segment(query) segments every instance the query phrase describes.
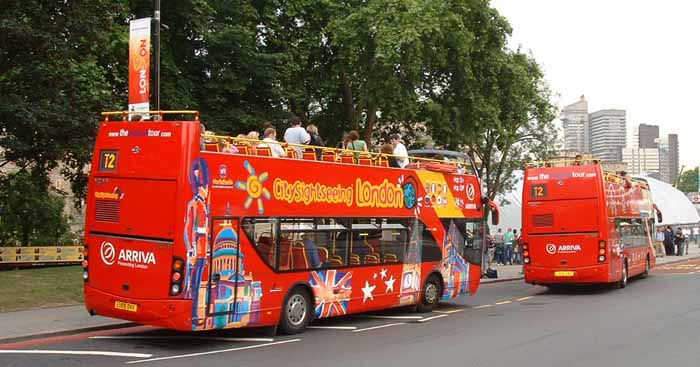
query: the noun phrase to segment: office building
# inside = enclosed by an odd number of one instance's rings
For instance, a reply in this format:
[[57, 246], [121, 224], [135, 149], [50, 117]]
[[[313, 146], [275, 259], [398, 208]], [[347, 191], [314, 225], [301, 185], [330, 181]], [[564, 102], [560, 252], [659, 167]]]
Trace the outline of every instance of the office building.
[[670, 184], [674, 184], [679, 174], [679, 151], [678, 134], [670, 134], [665, 137], [658, 139], [659, 149], [660, 171], [660, 180]]
[[594, 112], [589, 115], [590, 135], [590, 152], [597, 158], [607, 162], [611, 162], [622, 163], [622, 149], [626, 147], [627, 134], [626, 123], [626, 110], [607, 109]]
[[583, 95], [579, 101], [564, 107], [561, 112], [560, 117], [562, 124], [564, 140], [563, 150], [567, 152], [589, 152], [590, 148], [589, 135], [588, 136], [589, 127], [588, 104]]
[[642, 149], [651, 148], [658, 148], [659, 129], [659, 125], [653, 125], [641, 124], [635, 127], [635, 132], [634, 143], [638, 144], [638, 148], [644, 148]]
[[659, 179], [660, 162], [659, 157], [659, 149], [655, 148], [624, 148], [622, 151], [622, 160], [627, 166], [627, 171], [629, 174], [641, 176], [647, 176]]

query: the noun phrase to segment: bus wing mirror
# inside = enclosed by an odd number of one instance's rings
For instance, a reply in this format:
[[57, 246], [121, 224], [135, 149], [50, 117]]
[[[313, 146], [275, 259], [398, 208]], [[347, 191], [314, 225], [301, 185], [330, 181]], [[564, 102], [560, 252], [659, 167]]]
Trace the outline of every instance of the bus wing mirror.
[[653, 208], [655, 212], [657, 221], [658, 223], [662, 223], [663, 221], [663, 217], [662, 213], [658, 207], [657, 208], [656, 204], [653, 204]]
[[488, 201], [487, 205], [491, 208], [491, 213], [492, 225], [498, 225], [500, 220], [500, 210], [498, 206], [495, 202], [491, 201]]

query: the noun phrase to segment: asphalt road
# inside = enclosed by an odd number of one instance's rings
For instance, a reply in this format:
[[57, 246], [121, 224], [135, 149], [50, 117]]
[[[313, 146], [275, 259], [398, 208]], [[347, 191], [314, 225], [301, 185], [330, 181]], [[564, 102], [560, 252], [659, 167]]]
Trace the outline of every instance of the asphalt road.
[[[632, 280], [626, 289], [620, 290], [609, 287], [588, 287], [553, 293], [542, 287], [526, 285], [519, 281], [483, 285], [477, 296], [464, 298], [445, 304], [432, 314], [415, 314], [402, 310], [326, 320], [314, 324], [315, 328], [296, 336], [271, 336], [264, 330], [236, 330], [224, 333], [186, 334], [145, 327], [107, 331], [0, 346], [0, 366], [169, 366], [286, 366], [434, 366], [444, 364], [459, 366], [611, 366], [699, 366], [700, 359], [700, 260], [691, 263], [661, 267], [645, 279]], [[46, 354], [54, 351], [86, 354]]]

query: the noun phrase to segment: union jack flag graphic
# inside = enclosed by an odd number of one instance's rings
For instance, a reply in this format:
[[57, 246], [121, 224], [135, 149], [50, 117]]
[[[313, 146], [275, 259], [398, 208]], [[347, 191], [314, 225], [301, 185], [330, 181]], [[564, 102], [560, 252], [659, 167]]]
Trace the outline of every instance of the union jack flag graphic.
[[351, 297], [352, 287], [351, 288], [352, 272], [342, 272], [335, 270], [329, 270], [325, 271], [311, 271], [310, 285], [313, 289], [315, 297], [315, 313], [318, 318], [342, 315], [347, 314], [348, 304]]

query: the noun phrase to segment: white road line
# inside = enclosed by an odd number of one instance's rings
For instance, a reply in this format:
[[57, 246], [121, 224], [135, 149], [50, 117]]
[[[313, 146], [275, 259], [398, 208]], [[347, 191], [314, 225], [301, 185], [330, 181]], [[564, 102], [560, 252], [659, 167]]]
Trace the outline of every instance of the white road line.
[[440, 314], [442, 315], [438, 315], [421, 319], [417, 320], [419, 322], [426, 322], [435, 319], [440, 318], [447, 317], [450, 315], [444, 314]]
[[48, 354], [71, 355], [85, 355], [102, 356], [119, 357], [142, 358], [148, 358], [152, 356], [152, 354], [130, 353], [113, 352], [105, 351], [84, 351], [62, 350], [0, 350], [0, 354]]
[[345, 330], [354, 330], [358, 328], [354, 326], [307, 326], [307, 328], [312, 329], [326, 329]]
[[361, 329], [354, 330], [351, 332], [361, 332], [378, 329], [402, 325], [406, 325], [406, 323], [402, 322], [400, 323], [395, 323], [383, 325]]
[[534, 298], [534, 296], [530, 296], [526, 297], [518, 298], [517, 301], [523, 301], [528, 300]]
[[451, 314], [464, 311], [464, 309], [455, 309], [451, 310], [445, 310], [447, 311], [435, 310], [432, 312], [436, 313], [447, 314]]
[[494, 305], [490, 304], [484, 304], [486, 305], [475, 306], [472, 308], [477, 309], [489, 307], [491, 307]]
[[88, 339], [106, 339], [139, 340], [202, 340], [211, 341], [234, 342], [273, 342], [274, 338], [242, 338], [220, 337], [185, 336], [130, 336], [127, 335], [123, 336], [93, 336]]
[[500, 305], [509, 304], [513, 302], [509, 300], [508, 301], [504, 301], [495, 303], [495, 305]]
[[402, 319], [409, 320], [415, 320], [424, 318], [421, 316], [392, 316], [372, 315], [366, 315], [362, 316], [358, 316], [361, 317], [377, 319], [397, 319], [404, 320]]
[[163, 357], [132, 361], [126, 363], [128, 364], [143, 363], [156, 361], [176, 359], [192, 357], [215, 354], [237, 351], [244, 350], [259, 348], [264, 347], [289, 343], [301, 341], [303, 339], [290, 339], [292, 340], [287, 340], [269, 343], [250, 346], [227, 349], [196, 353]]

